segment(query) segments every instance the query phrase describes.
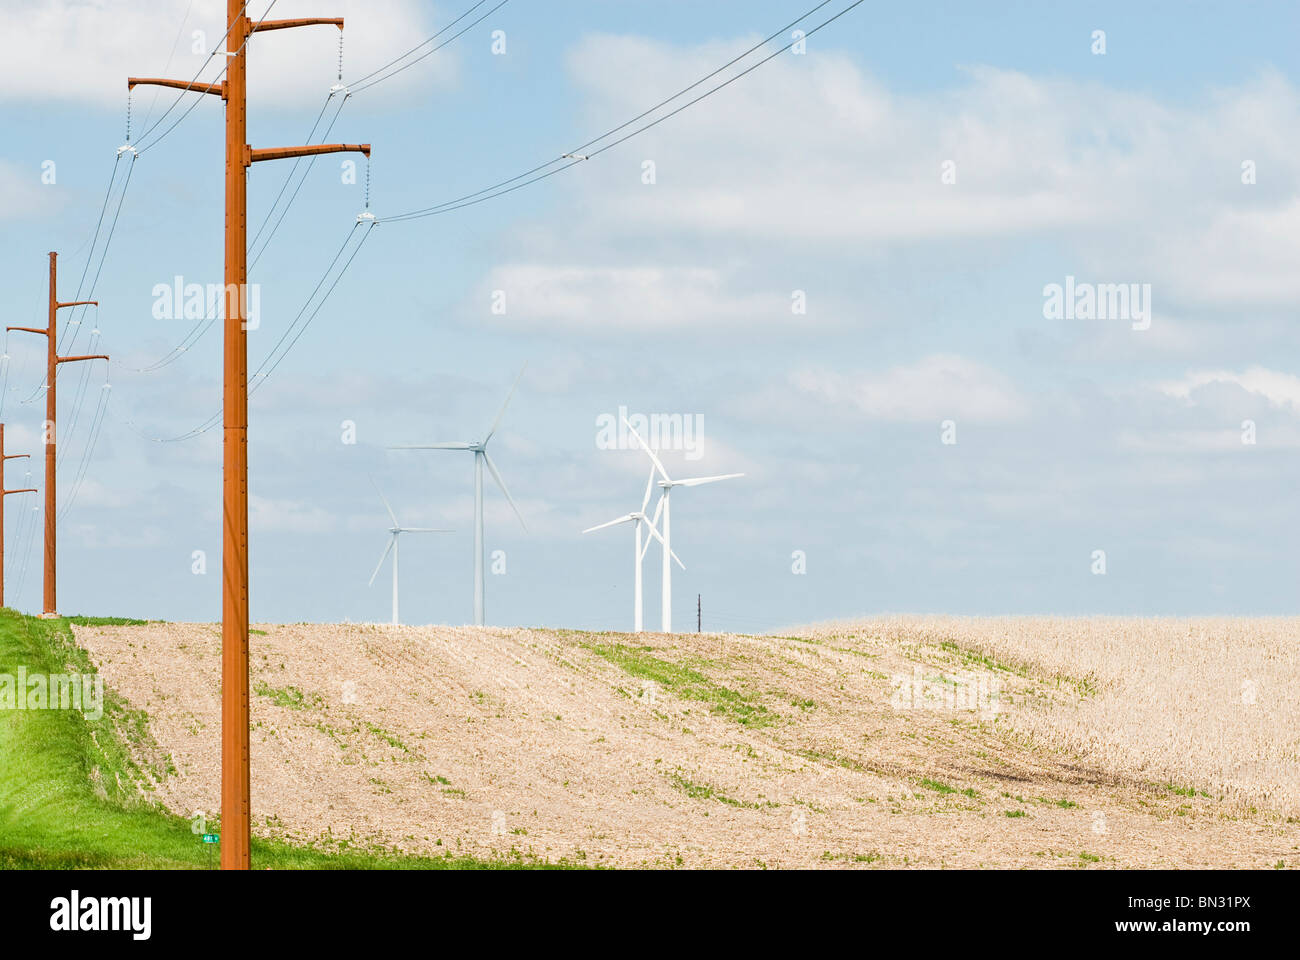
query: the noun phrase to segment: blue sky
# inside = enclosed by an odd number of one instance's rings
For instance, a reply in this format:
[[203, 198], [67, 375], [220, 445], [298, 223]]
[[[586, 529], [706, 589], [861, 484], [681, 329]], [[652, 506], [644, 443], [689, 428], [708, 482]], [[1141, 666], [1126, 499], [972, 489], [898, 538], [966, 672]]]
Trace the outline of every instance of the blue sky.
[[[1300, 390], [1292, 332], [1300, 303], [1300, 120], [1294, 4], [862, 4], [791, 52], [636, 138], [544, 181], [447, 215], [387, 224], [383, 218], [461, 196], [554, 159], [702, 77], [814, 5], [785, 2], [509, 2], [441, 51], [347, 100], [329, 139], [373, 143], [372, 210], [380, 219], [335, 290], [251, 403], [252, 601], [255, 620], [375, 620], [389, 616], [388, 571], [366, 588], [389, 526], [372, 477], [408, 523], [458, 531], [402, 544], [403, 619], [461, 623], [471, 618], [472, 462], [464, 454], [388, 452], [390, 444], [476, 438], [492, 420], [516, 372], [528, 365], [492, 450], [531, 527], [526, 535], [495, 488], [487, 488], [487, 549], [505, 551], [506, 573], [487, 576], [488, 621], [620, 629], [631, 625], [630, 531], [579, 532], [638, 506], [646, 475], [643, 454], [597, 448], [597, 417], [620, 409], [701, 417], [704, 458], [665, 452], [670, 471], [746, 477], [674, 495], [675, 621], [685, 627], [701, 593], [706, 628], [756, 629], [877, 611], [1000, 613], [1294, 613]], [[221, 102], [208, 96], [135, 164], [95, 293], [104, 306], [80, 317], [79, 350], [95, 325], [114, 363], [60, 374], [61, 500], [87, 461], [59, 537], [63, 611], [211, 620], [219, 615], [220, 429], [169, 444], [219, 409], [220, 339], [214, 327], [172, 364], [141, 373], [185, 338], [195, 322], [153, 317], [156, 284], [221, 281]], [[191, 51], [196, 29], [219, 39], [224, 3], [0, 3], [5, 35], [19, 38], [13, 80], [0, 93], [0, 268], [13, 324], [43, 322], [47, 250], [61, 251], [61, 295], [75, 294], [126, 120], [126, 74], [192, 77], [206, 58]], [[255, 367], [285, 332], [364, 208], [363, 186], [342, 183], [342, 156], [313, 164], [251, 279], [261, 285], [263, 325], [248, 338]], [[250, 139], [258, 147], [303, 143], [337, 73], [337, 33], [318, 28], [257, 36], [251, 56]], [[472, 5], [401, 0], [333, 5], [277, 0], [272, 16], [346, 15], [344, 80], [353, 81], [414, 46]], [[1150, 329], [1119, 319], [1046, 319], [1043, 287], [1066, 281], [1150, 285]], [[39, 453], [41, 342], [11, 334], [2, 412], [10, 451]], [[39, 547], [27, 496], [8, 502], [8, 603], [39, 608]], [[250, 175], [250, 234], [263, 221], [293, 164], [257, 164]], [[132, 105], [136, 140], [177, 98], [140, 89]], [[647, 555], [646, 625], [658, 625], [658, 548]], [[112, 387], [98, 441], [85, 453], [103, 383]], [[817, 24], [850, 0], [834, 0], [806, 22]], [[8, 467], [8, 486], [25, 486], [21, 461]], [[192, 573], [193, 551], [207, 551], [207, 574]], [[791, 313], [793, 291], [805, 292], [807, 314]]]

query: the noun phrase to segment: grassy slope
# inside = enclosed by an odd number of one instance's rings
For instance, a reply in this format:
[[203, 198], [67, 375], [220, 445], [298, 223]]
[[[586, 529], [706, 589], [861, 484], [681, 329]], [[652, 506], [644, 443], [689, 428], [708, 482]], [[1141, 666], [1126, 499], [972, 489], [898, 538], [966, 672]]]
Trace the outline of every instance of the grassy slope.
[[[104, 717], [96, 721], [70, 710], [0, 711], [0, 868], [205, 868], [209, 855], [187, 822], [146, 799], [149, 776], [163, 773], [168, 761], [161, 757], [153, 771], [142, 770], [132, 758], [131, 745], [149, 747], [146, 719], [106, 689]], [[23, 665], [31, 675], [95, 671], [86, 653], [74, 641], [68, 620], [43, 620], [0, 608], [0, 673], [14, 674]], [[436, 859], [390, 856], [375, 852], [328, 853], [254, 838], [252, 856], [254, 868], [398, 868], [411, 869], [516, 867], [537, 865], [513, 860], [486, 862], [448, 856]], [[109, 618], [73, 618], [76, 623], [105, 623]]]

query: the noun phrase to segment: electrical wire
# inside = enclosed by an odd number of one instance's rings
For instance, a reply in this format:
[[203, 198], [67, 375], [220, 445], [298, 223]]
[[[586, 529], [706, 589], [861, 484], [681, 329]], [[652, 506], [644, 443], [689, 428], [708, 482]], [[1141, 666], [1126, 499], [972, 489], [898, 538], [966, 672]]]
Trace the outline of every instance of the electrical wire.
[[[250, 272], [254, 268], [265, 252], [296, 199], [319, 156], [314, 154], [308, 161], [303, 174], [271, 231], [248, 267]], [[345, 105], [350, 94], [345, 94], [328, 126], [322, 135], [322, 144], [327, 140]], [[295, 171], [299, 163], [302, 158], [297, 158], [294, 164]], [[310, 135], [306, 144], [311, 145]], [[292, 177], [293, 169], [289, 175]]]
[[[268, 354], [248, 379], [249, 395], [253, 394], [266, 380], [283, 359], [318, 313], [348, 269], [373, 226], [372, 221], [347, 260], [301, 328], [294, 336], [294, 331], [329, 278], [355, 236], [360, 223], [354, 223], [343, 243], [334, 256], [299, 311]], [[144, 432], [130, 418], [122, 418], [122, 422], [135, 434], [148, 441], [156, 443], [172, 443], [191, 439], [205, 433], [222, 421], [224, 410], [219, 410], [198, 425], [183, 433], [169, 437], [157, 437]]]
[[[194, 109], [203, 99], [203, 95], [193, 101], [181, 116], [151, 142], [144, 143], [150, 132], [158, 126], [165, 117], [193, 86], [199, 78], [197, 73], [172, 105], [154, 125], [137, 139], [143, 144], [136, 150], [136, 156], [143, 154], [146, 150], [151, 149], [177, 127]], [[256, 31], [256, 26], [261, 24], [269, 15], [278, 0], [271, 0], [267, 10], [248, 33], [238, 50], [226, 58], [226, 63], [211, 82], [215, 83], [225, 76], [229, 67], [229, 60], [243, 52], [249, 40]], [[213, 58], [219, 50], [221, 45], [229, 35], [233, 22], [227, 29], [221, 39], [200, 68], [200, 73]], [[245, 2], [241, 10], [241, 17], [247, 8], [249, 2]]]
[[[286, 176], [274, 201], [255, 234], [248, 244], [250, 250], [256, 246], [258, 240], [274, 213], [302, 159], [300, 157], [295, 159], [290, 171]], [[321, 109], [309, 133], [303, 142], [309, 146], [335, 92], [331, 91], [326, 97]]]
[[480, 0], [436, 34], [384, 66], [347, 85], [353, 94], [359, 92], [395, 76], [446, 46], [504, 6], [509, 0], [502, 0], [485, 14], [446, 40], [390, 73], [376, 79], [370, 79], [409, 56], [422, 47], [432, 42], [487, 1]]
[[[110, 179], [92, 237], [90, 248], [77, 288], [77, 292], [73, 299], [80, 300], [85, 281], [103, 223], [121, 159], [120, 152], [115, 158], [114, 164]], [[63, 341], [61, 337], [57, 348], [60, 353], [63, 348]]]
[[[82, 361], [81, 376], [74, 396], [73, 411], [66, 429], [60, 428], [58, 436], [58, 465], [61, 466], [71, 450], [71, 440], [74, 435], [87, 388], [92, 361]], [[102, 337], [97, 328], [91, 335], [88, 352], [93, 353]]]
[[[20, 552], [22, 559], [16, 585], [15, 595], [19, 595], [25, 583], [35, 531], [38, 525], [35, 516], [39, 509], [39, 502], [29, 511], [24, 511], [26, 517], [20, 521], [18, 536], [19, 543], [24, 544]], [[32, 476], [30, 469], [25, 474], [24, 486], [31, 486]]]
[[[179, 26], [166, 64], [163, 70], [164, 74], [168, 73], [175, 56], [176, 49], [193, 8], [194, 0], [190, 0], [185, 14]], [[161, 94], [161, 88], [155, 88], [154, 96], [142, 124], [147, 124], [150, 117], [157, 104], [158, 99]]]
[[[669, 119], [721, 90], [791, 49], [797, 41], [792, 41], [778, 50], [677, 108], [582, 157], [572, 157], [568, 163], [544, 173], [539, 173], [568, 157], [563, 157], [541, 164], [516, 176], [462, 197], [422, 209], [380, 218], [380, 222], [400, 222], [428, 217], [461, 209], [502, 196], [555, 175], [613, 148]], [[698, 86], [761, 47], [788, 28], [785, 27], [722, 67], [635, 118], [567, 153], [573, 154], [604, 139], [645, 117]], [[803, 40], [811, 36], [866, 1], [856, 0], [851, 4], [821, 23], [805, 32]], [[791, 23], [797, 23], [824, 6], [822, 2]]]
[[[231, 22], [222, 36], [214, 46], [212, 51], [208, 55], [190, 82], [180, 92], [172, 103], [156, 121], [137, 137], [138, 142], [144, 142], [149, 136], [166, 118], [171, 112], [198, 81], [203, 71], [219, 52], [223, 52], [222, 48], [226, 41], [235, 23]], [[247, 0], [241, 7], [239, 16], [242, 17], [246, 11], [249, 4], [250, 0]], [[176, 126], [174, 122], [158, 139], [160, 140]], [[218, 78], [225, 73], [225, 66], [218, 74]], [[267, 13], [263, 15], [263, 20], [270, 11], [269, 7]], [[271, 6], [274, 6], [275, 0], [272, 0]], [[184, 114], [188, 115], [189, 109]], [[185, 119], [183, 115], [180, 119]]]
[[[134, 158], [127, 168], [127, 173], [109, 230], [100, 254], [100, 259], [90, 286], [85, 295], [86, 300], [93, 299], [113, 236], [114, 236], [134, 168]], [[81, 321], [76, 317], [79, 309], [83, 317], [86, 309], [74, 307], [67, 326], [70, 328]], [[76, 342], [78, 331], [74, 329], [68, 343], [69, 353]], [[75, 300], [82, 299], [80, 288]], [[89, 259], [93, 257], [93, 246], [87, 263], [89, 267]]]
[[85, 479], [89, 465], [101, 433], [111, 392], [110, 386], [106, 381], [100, 391], [100, 397], [91, 424], [89, 436], [70, 491], [64, 504], [58, 512], [59, 519], [65, 517], [71, 509]]
[[352, 251], [344, 265], [327, 290], [324, 296], [284, 349], [267, 370], [263, 370], [267, 361], [263, 363], [250, 379], [250, 395], [263, 385], [287, 355], [313, 321], [359, 252], [375, 225], [373, 220], [362, 234], [360, 240]]

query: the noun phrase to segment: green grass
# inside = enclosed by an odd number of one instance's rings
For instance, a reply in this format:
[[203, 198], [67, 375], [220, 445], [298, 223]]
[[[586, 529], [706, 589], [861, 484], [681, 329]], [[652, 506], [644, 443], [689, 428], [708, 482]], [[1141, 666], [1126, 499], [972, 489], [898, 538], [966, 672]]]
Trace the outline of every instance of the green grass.
[[[87, 868], [207, 868], [209, 854], [187, 820], [167, 812], [150, 796], [152, 779], [168, 775], [171, 762], [148, 737], [147, 718], [106, 689], [103, 716], [96, 721], [74, 710], [7, 710], [0, 718], [0, 870]], [[404, 856], [388, 849], [358, 847], [346, 840], [336, 844], [333, 851], [253, 838], [252, 865], [259, 869], [466, 869], [568, 867], [569, 863], [543, 864], [515, 850], [491, 861], [450, 855], [429, 858]], [[0, 673], [14, 674], [21, 665], [31, 674], [94, 673], [88, 654], [75, 644], [69, 624], [119, 624], [119, 618], [65, 618], [46, 620], [27, 616], [0, 608]], [[219, 824], [210, 818], [207, 830], [219, 833]]]
[[76, 615], [65, 618], [69, 623], [81, 626], [135, 626], [146, 625], [152, 621], [132, 618], [114, 617], [104, 617]]
[[917, 782], [920, 786], [942, 794], [960, 794], [972, 798], [976, 798], [980, 795], [974, 788], [959, 789], [944, 783], [927, 778], [923, 778]]
[[322, 698], [314, 694], [308, 695], [296, 687], [288, 686], [281, 688], [271, 687], [263, 682], [259, 681], [254, 684], [254, 693], [270, 699], [278, 706], [293, 709], [313, 709], [319, 706]]
[[765, 726], [779, 720], [779, 716], [762, 705], [749, 702], [743, 695], [717, 683], [691, 666], [666, 661], [652, 655], [653, 647], [618, 644], [596, 644], [584, 643], [585, 648], [618, 667], [635, 678], [652, 681], [678, 698], [699, 701], [710, 705], [713, 712], [725, 715], [743, 725], [754, 727]]

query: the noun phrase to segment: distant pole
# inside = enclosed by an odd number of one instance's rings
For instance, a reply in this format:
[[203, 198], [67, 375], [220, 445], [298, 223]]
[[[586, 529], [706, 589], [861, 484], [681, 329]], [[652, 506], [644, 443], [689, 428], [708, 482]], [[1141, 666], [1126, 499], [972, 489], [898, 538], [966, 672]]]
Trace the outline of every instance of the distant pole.
[[[26, 492], [37, 492], [36, 488], [30, 488], [10, 490], [4, 489], [3, 476], [0, 474], [0, 607], [4, 607], [4, 497], [11, 494]], [[0, 468], [8, 459], [27, 458], [28, 454], [16, 455], [6, 454], [4, 448], [4, 424], [0, 422]]]
[[701, 633], [702, 615], [702, 605], [701, 594], [697, 594], [697, 633]]
[[98, 301], [59, 302], [57, 298], [57, 252], [49, 252], [49, 282], [48, 325], [45, 329], [17, 326], [6, 327], [7, 331], [15, 330], [47, 336], [46, 411], [46, 421], [43, 427], [45, 450], [44, 578], [43, 593], [43, 617], [57, 617], [56, 526], [56, 459], [57, 375], [60, 364], [98, 359], [109, 360], [106, 355], [90, 355], [61, 357], [57, 355], [57, 310], [67, 308], [91, 305], [98, 307]]

